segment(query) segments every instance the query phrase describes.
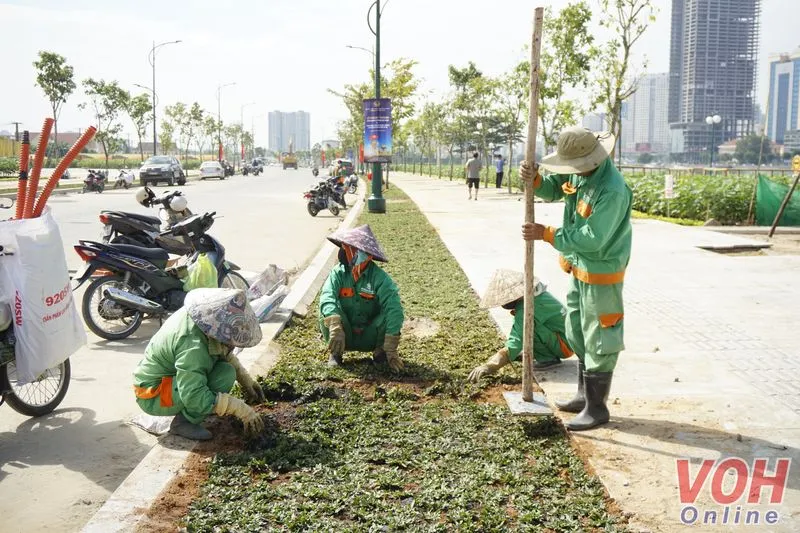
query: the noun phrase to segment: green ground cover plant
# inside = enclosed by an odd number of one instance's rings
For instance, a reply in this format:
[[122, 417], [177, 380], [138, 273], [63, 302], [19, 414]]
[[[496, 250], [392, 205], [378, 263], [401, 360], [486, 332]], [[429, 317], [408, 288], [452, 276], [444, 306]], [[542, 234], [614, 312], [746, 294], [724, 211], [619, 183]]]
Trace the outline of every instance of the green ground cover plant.
[[297, 320], [279, 337], [280, 359], [270, 375], [261, 378], [269, 403], [263, 408], [269, 428], [261, 438], [245, 442], [240, 451], [220, 453], [210, 462], [208, 479], [184, 521], [188, 531], [512, 531], [625, 531], [624, 519], [610, 509], [602, 484], [586, 469], [555, 418], [513, 418], [499, 394], [504, 387], [519, 388], [518, 370], [510, 369], [478, 386], [465, 382], [468, 372], [502, 345], [502, 340], [488, 314], [480, 308], [465, 276], [425, 218], [403, 193], [393, 187], [387, 193], [389, 215], [362, 214], [360, 223], [369, 223], [391, 259], [385, 266], [400, 287], [408, 322], [436, 327], [404, 334], [400, 349], [406, 368], [398, 374], [372, 364], [367, 354], [346, 354], [343, 369], [328, 369], [315, 312]]

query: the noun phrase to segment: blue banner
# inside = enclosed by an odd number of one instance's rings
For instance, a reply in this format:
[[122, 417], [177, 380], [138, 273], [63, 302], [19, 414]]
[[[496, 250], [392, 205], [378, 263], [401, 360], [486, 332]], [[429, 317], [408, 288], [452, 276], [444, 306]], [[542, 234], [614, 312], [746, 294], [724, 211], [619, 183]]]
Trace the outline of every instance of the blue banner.
[[392, 149], [391, 99], [367, 99], [363, 101], [364, 125], [364, 158], [365, 162], [382, 163], [391, 163]]

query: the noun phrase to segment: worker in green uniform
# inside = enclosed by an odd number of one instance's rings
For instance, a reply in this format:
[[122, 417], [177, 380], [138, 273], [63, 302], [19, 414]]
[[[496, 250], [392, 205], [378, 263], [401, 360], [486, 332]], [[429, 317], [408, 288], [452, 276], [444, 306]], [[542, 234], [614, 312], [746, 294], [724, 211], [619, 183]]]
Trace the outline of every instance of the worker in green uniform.
[[249, 401], [264, 401], [263, 391], [239, 362], [233, 348], [254, 347], [262, 338], [258, 320], [248, 302], [244, 291], [231, 289], [196, 289], [187, 294], [183, 307], [166, 320], [147, 346], [144, 359], [140, 361], [134, 373], [134, 391], [137, 403], [144, 412], [157, 416], [175, 416], [168, 432], [195, 440], [209, 440], [213, 435], [200, 424], [209, 414], [237, 416], [243, 422], [247, 433], [256, 434], [263, 430], [263, 422], [256, 412], [243, 401], [228, 394], [237, 380]]
[[[481, 302], [481, 307], [488, 308], [499, 306], [510, 311], [514, 318], [514, 322], [505, 346], [482, 365], [475, 368], [469, 375], [470, 381], [478, 381], [481, 377], [496, 373], [499, 369], [520, 358], [523, 346], [524, 299], [525, 287], [523, 273], [507, 270], [497, 270], [494, 275]], [[539, 280], [535, 278], [534, 285], [534, 335], [533, 352], [535, 369], [544, 369], [561, 363], [561, 359], [570, 357], [574, 354], [565, 340], [565, 308], [546, 288]]]
[[398, 353], [400, 334], [405, 319], [397, 287], [389, 275], [374, 262], [378, 261], [387, 262], [386, 256], [368, 224], [352, 229], [334, 233], [328, 239], [339, 247], [339, 264], [333, 268], [322, 289], [319, 302], [320, 328], [329, 350], [329, 367], [342, 365], [342, 356], [345, 351], [373, 352], [373, 360], [378, 363], [387, 363], [392, 370], [399, 371], [404, 367]]
[[561, 267], [573, 276], [566, 299], [567, 315], [566, 320], [567, 340], [579, 357], [578, 392], [571, 401], [555, 404], [563, 411], [580, 413], [566, 425], [571, 430], [585, 430], [609, 422], [607, 400], [619, 352], [624, 349], [623, 334], [624, 323], [623, 282], [631, 251], [632, 233], [631, 222], [632, 192], [610, 158], [615, 142], [611, 133], [595, 133], [582, 127], [570, 127], [561, 132], [557, 142], [557, 151], [543, 158], [540, 166], [553, 173], [543, 178], [536, 167], [523, 163], [521, 170], [523, 177], [533, 181], [535, 194], [546, 201], [564, 200], [565, 204], [562, 227], [556, 228], [534, 223], [524, 223], [522, 232], [524, 240], [544, 240], [560, 252]]

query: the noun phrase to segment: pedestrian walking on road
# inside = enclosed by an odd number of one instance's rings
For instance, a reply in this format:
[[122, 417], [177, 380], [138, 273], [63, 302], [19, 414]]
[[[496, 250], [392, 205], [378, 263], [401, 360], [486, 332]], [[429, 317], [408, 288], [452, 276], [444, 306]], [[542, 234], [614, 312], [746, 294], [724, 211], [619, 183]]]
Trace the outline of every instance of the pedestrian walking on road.
[[504, 167], [505, 161], [500, 154], [495, 154], [496, 179], [496, 188], [499, 189], [503, 186], [502, 185], [504, 174]]
[[256, 346], [263, 337], [258, 321], [248, 302], [244, 291], [231, 289], [197, 289], [188, 293], [183, 307], [166, 320], [147, 346], [144, 359], [139, 363], [134, 374], [134, 390], [138, 405], [145, 413], [156, 416], [174, 416], [169, 432], [193, 440], [209, 440], [213, 435], [200, 424], [210, 414], [235, 416], [243, 422], [247, 433], [257, 434], [263, 431], [263, 422], [257, 413], [243, 401], [230, 395], [234, 382], [238, 381], [248, 400], [254, 402], [264, 402], [263, 390], [240, 364], [232, 349]]
[[[514, 323], [505, 346], [482, 365], [475, 368], [468, 377], [472, 381], [477, 381], [485, 375], [494, 374], [509, 363], [519, 359], [523, 347], [524, 291], [524, 273], [506, 270], [499, 270], [495, 273], [481, 302], [481, 307], [486, 309], [498, 306], [510, 311], [514, 318]], [[544, 369], [560, 364], [562, 358], [571, 357], [574, 353], [565, 341], [565, 308], [546, 288], [538, 279], [534, 279], [534, 317], [535, 321], [533, 351], [535, 369]]]
[[469, 191], [469, 199], [472, 200], [472, 188], [475, 187], [475, 199], [477, 202], [478, 196], [478, 191], [480, 179], [480, 173], [482, 169], [482, 164], [479, 158], [479, 155], [476, 151], [471, 159], [466, 163], [467, 183]]
[[524, 223], [522, 232], [524, 240], [544, 240], [560, 252], [560, 262], [563, 269], [572, 275], [571, 284], [566, 297], [566, 332], [568, 341], [579, 357], [577, 395], [569, 402], [555, 402], [560, 410], [580, 413], [567, 424], [568, 429], [576, 431], [590, 429], [609, 421], [607, 402], [613, 374], [620, 352], [624, 349], [623, 334], [624, 320], [623, 297], [623, 282], [631, 251], [632, 231], [630, 220], [633, 193], [609, 157], [616, 139], [609, 133], [595, 133], [582, 127], [570, 127], [561, 132], [557, 142], [557, 152], [542, 158], [541, 167], [554, 173], [544, 178], [537, 169], [523, 161], [521, 173], [524, 178], [533, 180], [535, 194], [546, 201], [564, 200], [565, 204], [562, 227], [556, 228], [535, 223]]
[[391, 277], [374, 262], [388, 260], [368, 224], [353, 229], [335, 233], [327, 238], [339, 247], [339, 262], [330, 273], [321, 291], [319, 307], [320, 320], [319, 324], [324, 340], [328, 343], [329, 357], [328, 365], [333, 367], [342, 365], [342, 355], [346, 351], [373, 352], [373, 360], [378, 364], [386, 363], [394, 372], [403, 369], [403, 363], [398, 354], [400, 335], [404, 320], [404, 313], [397, 287]]

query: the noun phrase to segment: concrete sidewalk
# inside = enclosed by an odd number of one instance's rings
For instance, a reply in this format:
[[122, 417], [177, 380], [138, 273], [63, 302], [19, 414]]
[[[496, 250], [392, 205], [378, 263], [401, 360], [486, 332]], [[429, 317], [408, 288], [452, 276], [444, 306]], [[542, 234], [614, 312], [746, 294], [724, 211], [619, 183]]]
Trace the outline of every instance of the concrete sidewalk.
[[[695, 528], [724, 531], [744, 529], [745, 511], [759, 511], [761, 526], [769, 509], [779, 512], [779, 523], [767, 526], [770, 531], [800, 531], [800, 353], [796, 341], [800, 303], [800, 255], [731, 256], [702, 249], [761, 244], [742, 237], [648, 220], [634, 220], [634, 248], [625, 283], [626, 313], [626, 351], [621, 355], [609, 401], [613, 421], [603, 428], [572, 436], [615, 500], [642, 530], [667, 531], [683, 530], [676, 459], [691, 458], [691, 483], [703, 459], [741, 457], [750, 466], [754, 458], [769, 458], [767, 473], [776, 465], [775, 458], [794, 458], [782, 503], [770, 504], [770, 489], [763, 489], [759, 504], [748, 504], [745, 497], [731, 504], [726, 524], [722, 522], [724, 507], [710, 500], [713, 470], [693, 507], [700, 511], [695, 521], [691, 509], [683, 514]], [[393, 173], [392, 184], [404, 190], [426, 215], [460, 265], [478, 294], [482, 295], [494, 270], [500, 268], [523, 269], [524, 245], [519, 233], [524, 209], [524, 197], [493, 189], [481, 189], [479, 201], [469, 201], [464, 183]], [[536, 273], [563, 302], [569, 279], [559, 268], [555, 250], [547, 243], [536, 243]], [[575, 357], [556, 369], [538, 373], [537, 379], [551, 400], [571, 397], [575, 388]], [[564, 205], [536, 203], [536, 221], [560, 227]], [[504, 331], [510, 331], [511, 319], [507, 312], [492, 311]], [[705, 511], [717, 511], [716, 525], [703, 525]], [[735, 478], [730, 470], [724, 478], [725, 493], [732, 492]], [[734, 522], [737, 505], [741, 505], [740, 526]]]

